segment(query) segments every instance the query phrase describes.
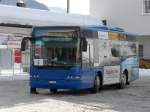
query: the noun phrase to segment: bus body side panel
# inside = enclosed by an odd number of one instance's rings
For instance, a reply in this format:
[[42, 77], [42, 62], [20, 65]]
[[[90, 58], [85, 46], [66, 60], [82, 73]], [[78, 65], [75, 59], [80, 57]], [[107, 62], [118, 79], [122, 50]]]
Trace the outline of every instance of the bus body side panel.
[[82, 77], [81, 80], [82, 78], [82, 83], [84, 88], [92, 88], [94, 85], [94, 81], [97, 74], [98, 76], [98, 72], [101, 72], [102, 74], [100, 75], [103, 75], [103, 69], [102, 67], [92, 67], [94, 68], [84, 69], [83, 68], [81, 75], [82, 73]]
[[84, 87], [88, 88], [92, 88], [93, 86], [94, 74], [95, 76], [94, 71], [94, 69], [89, 68], [85, 69], [87, 68], [83, 69], [82, 70], [81, 75], [82, 73], [81, 78], [82, 76], [81, 80], [82, 78], [82, 83], [84, 86]]
[[124, 70], [127, 70], [128, 72], [128, 79], [129, 83], [131, 81], [137, 80], [139, 77], [139, 66], [138, 61], [139, 63], [138, 58], [137, 56], [132, 56], [134, 57], [130, 57], [123, 61], [121, 65], [121, 70], [123, 74]]
[[[115, 40], [109, 40], [108, 36], [108, 32], [98, 32], [104, 34], [99, 36], [101, 36], [99, 40], [99, 62], [100, 66], [103, 66], [103, 85], [107, 85], [116, 84], [120, 82], [120, 65], [121, 61], [120, 60], [120, 56], [118, 56], [119, 47], [118, 47], [120, 44], [120, 42]], [[112, 52], [112, 49], [115, 49], [115, 52]]]
[[115, 65], [117, 66], [104, 66], [104, 71], [103, 82], [104, 80], [103, 84], [105, 85], [116, 84], [120, 82], [120, 65]]
[[129, 83], [131, 81], [133, 81], [139, 78], [139, 69], [138, 71], [139, 67], [139, 62], [137, 54], [138, 56], [138, 43], [136, 42], [125, 42], [123, 41], [121, 42], [122, 48], [121, 48], [123, 56], [122, 58], [121, 67], [121, 71], [122, 73], [125, 72], [126, 69], [128, 73], [128, 79]]

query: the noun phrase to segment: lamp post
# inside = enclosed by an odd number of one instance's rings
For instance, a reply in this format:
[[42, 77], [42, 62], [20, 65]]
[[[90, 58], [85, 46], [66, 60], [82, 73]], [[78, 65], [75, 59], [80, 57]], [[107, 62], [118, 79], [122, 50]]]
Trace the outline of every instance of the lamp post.
[[71, 12], [70, 11], [70, 0], [67, 0], [67, 13]]

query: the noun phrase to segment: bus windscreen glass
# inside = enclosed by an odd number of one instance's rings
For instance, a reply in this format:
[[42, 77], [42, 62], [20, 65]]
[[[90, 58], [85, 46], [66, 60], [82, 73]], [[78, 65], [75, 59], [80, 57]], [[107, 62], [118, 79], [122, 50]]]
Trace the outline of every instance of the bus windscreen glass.
[[77, 64], [78, 64], [79, 60], [78, 56], [79, 48], [79, 40], [78, 38], [70, 37], [72, 38], [64, 37], [38, 37], [40, 38], [36, 39], [33, 49], [34, 49], [34, 53], [33, 57], [34, 65], [47, 66], [73, 66]]

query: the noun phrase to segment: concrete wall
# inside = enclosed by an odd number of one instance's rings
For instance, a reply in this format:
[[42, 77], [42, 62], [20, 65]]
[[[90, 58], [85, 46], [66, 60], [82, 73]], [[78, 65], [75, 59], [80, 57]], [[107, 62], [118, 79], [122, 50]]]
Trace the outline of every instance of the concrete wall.
[[90, 13], [91, 15], [96, 17], [101, 20], [104, 19], [105, 19], [108, 21], [108, 25], [120, 27], [124, 28], [126, 31], [134, 33], [141, 35], [150, 35], [150, 15], [144, 15], [143, 10], [143, 0], [91, 0], [90, 7]]

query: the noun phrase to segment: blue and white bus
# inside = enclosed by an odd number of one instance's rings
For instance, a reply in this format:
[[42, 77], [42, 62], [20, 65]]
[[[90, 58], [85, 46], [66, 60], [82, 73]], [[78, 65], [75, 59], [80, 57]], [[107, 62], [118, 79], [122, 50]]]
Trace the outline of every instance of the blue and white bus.
[[36, 93], [36, 88], [41, 88], [50, 89], [51, 92], [55, 92], [59, 89], [70, 89], [74, 90], [83, 89], [90, 89], [95, 93], [99, 91], [105, 85], [110, 85], [115, 84], [118, 88], [122, 88], [130, 84], [131, 81], [138, 79], [139, 75], [138, 70], [139, 66], [138, 57], [138, 45], [135, 40], [135, 36], [125, 32], [121, 29], [117, 28], [112, 28], [105, 26], [52, 26], [48, 27], [37, 27], [33, 28], [32, 37], [27, 37], [23, 39], [22, 44], [22, 50], [24, 52], [27, 40], [31, 40], [31, 54], [30, 77], [30, 81], [31, 93]]

